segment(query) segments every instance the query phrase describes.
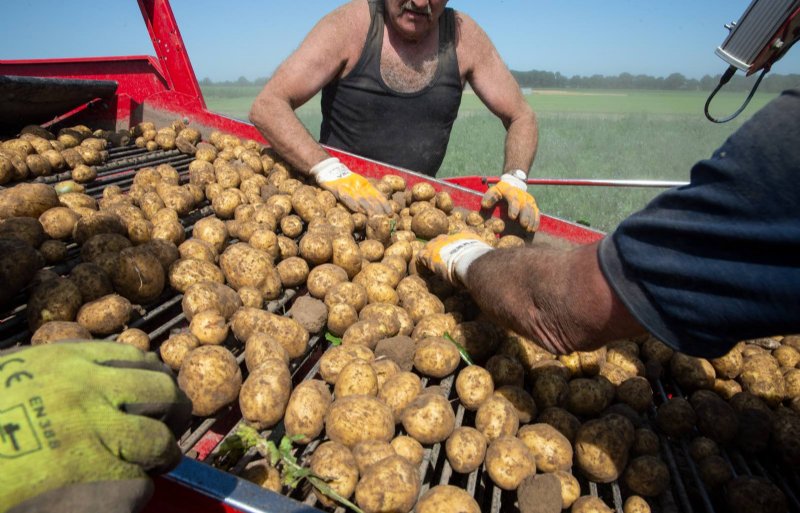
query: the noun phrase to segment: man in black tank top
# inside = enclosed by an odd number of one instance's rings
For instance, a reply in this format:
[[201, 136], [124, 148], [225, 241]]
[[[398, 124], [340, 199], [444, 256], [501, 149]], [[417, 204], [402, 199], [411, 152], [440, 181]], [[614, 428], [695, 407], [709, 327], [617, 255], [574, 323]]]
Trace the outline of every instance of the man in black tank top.
[[[512, 76], [484, 31], [467, 15], [446, 7], [447, 0], [353, 0], [325, 16], [312, 30], [297, 50], [281, 65], [254, 102], [249, 118], [276, 150], [297, 170], [314, 176], [317, 182], [353, 210], [374, 214], [391, 212], [387, 199], [364, 179], [327, 154], [322, 144], [434, 177], [443, 161], [465, 84], [469, 84], [478, 97], [500, 118], [507, 130], [502, 180], [484, 195], [483, 206], [489, 208], [502, 199], [507, 200], [509, 216], [531, 232], [537, 229], [540, 217], [534, 198], [528, 194], [525, 180], [536, 153], [539, 133], [535, 117]], [[322, 90], [322, 120], [320, 142], [315, 141], [294, 114], [294, 110]]]

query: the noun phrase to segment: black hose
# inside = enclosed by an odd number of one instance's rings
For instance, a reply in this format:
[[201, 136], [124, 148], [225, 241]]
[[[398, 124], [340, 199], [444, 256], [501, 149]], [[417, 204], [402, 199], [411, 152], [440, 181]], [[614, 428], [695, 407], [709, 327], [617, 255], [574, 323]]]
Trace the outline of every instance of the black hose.
[[719, 83], [709, 96], [704, 107], [704, 113], [707, 119], [715, 123], [725, 123], [737, 117], [748, 105], [760, 84], [761, 81], [769, 69], [768, 66], [764, 68], [751, 89], [747, 97], [741, 106], [732, 114], [724, 118], [714, 118], [709, 112], [709, 107], [712, 100], [720, 89], [732, 78], [736, 71], [736, 67], [730, 66], [722, 76]]

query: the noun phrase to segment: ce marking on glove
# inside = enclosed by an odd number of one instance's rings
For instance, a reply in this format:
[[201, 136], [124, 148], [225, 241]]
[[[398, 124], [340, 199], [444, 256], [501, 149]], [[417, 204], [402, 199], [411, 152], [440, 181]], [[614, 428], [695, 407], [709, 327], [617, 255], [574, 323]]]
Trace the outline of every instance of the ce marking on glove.
[[[16, 383], [21, 383], [23, 379], [32, 380], [34, 376], [26, 370], [21, 370], [19, 371], [13, 372], [4, 380], [5, 388], [9, 388]], [[11, 358], [0, 364], [0, 374], [5, 374], [7, 365], [8, 366], [15, 363], [18, 364], [23, 364], [26, 362], [21, 358]]]

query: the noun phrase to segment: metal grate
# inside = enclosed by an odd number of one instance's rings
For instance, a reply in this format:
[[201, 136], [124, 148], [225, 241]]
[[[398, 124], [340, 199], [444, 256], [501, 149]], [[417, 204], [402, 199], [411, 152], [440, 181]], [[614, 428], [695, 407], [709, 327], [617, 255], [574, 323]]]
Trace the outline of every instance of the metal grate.
[[[232, 501], [231, 493], [215, 489], [216, 483], [234, 480], [244, 489], [252, 492], [245, 500], [237, 498], [236, 506], [245, 511], [286, 511], [286, 500], [269, 491], [256, 489], [233, 475], [240, 473], [248, 463], [261, 456], [251, 450], [235, 461], [229, 461], [216, 452], [221, 441], [234, 434], [242, 417], [235, 403], [209, 418], [196, 418], [179, 440], [180, 449], [189, 458], [216, 466], [226, 472], [214, 478], [214, 472], [223, 472], [203, 466], [200, 470], [203, 475], [202, 483], [196, 479], [197, 465], [178, 468], [169, 478], [223, 501]], [[727, 511], [722, 498], [709, 491], [701, 480], [698, 467], [689, 455], [687, 443], [660, 435], [661, 455], [670, 470], [671, 486], [661, 497], [648, 501], [655, 512], [713, 513]], [[425, 449], [424, 460], [420, 466], [421, 494], [438, 484], [451, 484], [463, 488], [476, 498], [483, 512], [518, 512], [516, 493], [504, 491], [494, 485], [482, 466], [468, 475], [456, 473], [450, 466], [440, 443]], [[165, 163], [171, 164], [180, 174], [182, 184], [188, 180], [188, 164], [194, 159], [175, 150], [150, 152], [131, 146], [109, 150], [109, 162], [97, 168], [98, 178], [85, 189], [87, 194], [99, 199], [105, 186], [116, 185], [127, 191], [138, 169]], [[149, 333], [153, 351], [175, 331], [188, 325], [181, 309], [181, 295], [168, 287], [159, 299], [143, 307], [144, 313], [133, 319], [129, 325]], [[767, 477], [785, 492], [791, 511], [800, 512], [800, 479], [795, 469], [782, 468], [772, 461], [747, 457], [736, 451], [725, 451], [724, 455], [735, 475], [749, 474]], [[25, 303], [28, 291], [24, 291], [13, 300], [13, 307], [0, 314], [0, 349], [28, 343], [31, 335], [27, 327]], [[318, 377], [319, 359], [329, 344], [324, 338], [311, 337], [307, 354], [291, 363], [293, 384]], [[590, 494], [601, 498], [619, 513], [623, 511], [624, 493], [619, 483], [601, 484], [588, 481], [576, 473], [583, 495]], [[440, 380], [423, 378], [423, 384], [440, 386], [455, 407], [457, 425], [474, 425], [474, 412], [466, 411], [458, 400], [453, 387], [454, 376]], [[322, 507], [308, 486], [301, 486], [287, 494], [301, 507], [344, 513], [344, 508], [331, 509]], [[308, 293], [303, 289], [285, 291], [281, 298], [270, 302], [265, 308], [274, 313], [284, 313], [296, 298]], [[674, 381], [654, 381], [656, 407], [671, 395], [684, 395]], [[68, 260], [50, 269], [64, 276], [80, 262], [79, 249], [73, 242], [68, 248]], [[180, 220], [188, 234], [199, 219], [212, 214], [210, 207], [205, 203]], [[245, 374], [243, 347], [230, 336], [225, 345], [232, 351]], [[319, 439], [297, 450], [300, 461], [304, 461], [320, 443]], [[278, 444], [285, 431], [280, 422], [273, 430], [263, 433]], [[69, 172], [53, 176], [36, 178], [37, 182], [52, 183], [69, 178]], [[645, 424], [653, 422], [654, 408], [643, 420]]]

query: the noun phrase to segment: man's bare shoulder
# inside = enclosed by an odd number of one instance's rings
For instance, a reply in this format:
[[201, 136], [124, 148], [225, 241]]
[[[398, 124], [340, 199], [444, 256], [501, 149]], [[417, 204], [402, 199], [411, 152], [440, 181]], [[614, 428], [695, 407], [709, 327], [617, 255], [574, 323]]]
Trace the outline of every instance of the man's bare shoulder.
[[324, 26], [327, 30], [335, 30], [340, 36], [355, 39], [359, 38], [364, 39], [368, 31], [370, 23], [369, 5], [367, 0], [351, 0], [332, 11], [319, 22], [320, 27]]
[[492, 51], [493, 45], [487, 35], [474, 19], [467, 14], [461, 11], [455, 11], [456, 21], [456, 47], [460, 65], [470, 67], [488, 51]]

